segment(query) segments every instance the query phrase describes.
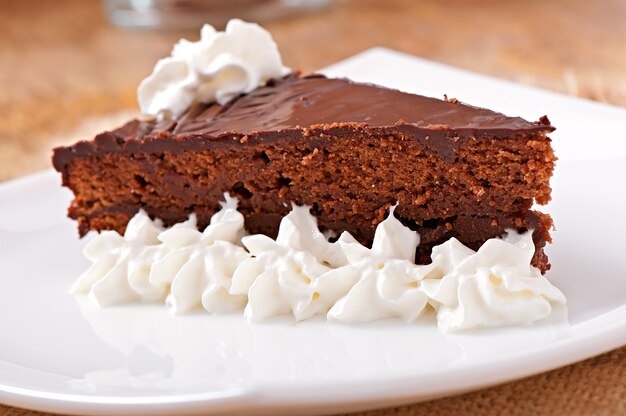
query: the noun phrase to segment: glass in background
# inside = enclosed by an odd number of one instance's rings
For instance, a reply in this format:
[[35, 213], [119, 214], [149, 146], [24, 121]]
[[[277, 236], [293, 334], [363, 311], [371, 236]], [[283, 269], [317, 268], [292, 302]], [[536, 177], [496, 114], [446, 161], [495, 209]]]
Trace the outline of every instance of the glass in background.
[[331, 5], [336, 0], [104, 0], [104, 6], [110, 21], [116, 25], [123, 27], [137, 28], [170, 29], [194, 29], [207, 22], [217, 28], [223, 28], [228, 20], [234, 17], [253, 22], [260, 22], [313, 12]]

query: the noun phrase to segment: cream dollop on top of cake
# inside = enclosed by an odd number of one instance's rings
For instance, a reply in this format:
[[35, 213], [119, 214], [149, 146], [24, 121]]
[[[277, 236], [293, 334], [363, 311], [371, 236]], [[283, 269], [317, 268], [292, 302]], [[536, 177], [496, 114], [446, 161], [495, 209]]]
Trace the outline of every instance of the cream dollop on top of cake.
[[283, 65], [279, 51], [270, 33], [257, 24], [244, 22], [238, 19], [231, 19], [226, 26], [225, 31], [221, 32], [207, 24], [202, 27], [200, 40], [195, 42], [182, 39], [175, 45], [170, 56], [159, 60], [155, 66], [151, 75], [144, 79], [138, 87], [138, 100], [142, 112], [148, 115], [178, 118], [195, 102], [224, 104], [238, 95], [250, 92], [266, 83], [269, 79], [283, 77], [292, 71]]

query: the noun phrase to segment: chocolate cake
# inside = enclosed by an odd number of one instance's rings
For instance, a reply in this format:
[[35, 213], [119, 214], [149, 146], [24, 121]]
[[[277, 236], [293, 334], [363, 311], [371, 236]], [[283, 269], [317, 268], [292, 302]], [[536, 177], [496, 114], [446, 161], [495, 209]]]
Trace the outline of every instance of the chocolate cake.
[[249, 232], [276, 236], [280, 218], [289, 212], [292, 203], [309, 205], [323, 230], [348, 231], [364, 244], [370, 244], [377, 224], [383, 220], [390, 206], [397, 203], [396, 217], [422, 236], [416, 261], [426, 263], [432, 247], [454, 237], [475, 250], [487, 239], [502, 235], [506, 229], [532, 230], [536, 251], [532, 263], [544, 273], [550, 266], [543, 247], [550, 241], [551, 217], [530, 209], [534, 203], [545, 205], [550, 199], [550, 180], [555, 160], [548, 134], [554, 130], [545, 116], [536, 123], [464, 104], [452, 99], [440, 100], [342, 79], [329, 79], [320, 75], [305, 76], [291, 75], [236, 98], [225, 105], [196, 103], [179, 120], [133, 120], [117, 130], [101, 133], [92, 140], [54, 149], [53, 165], [63, 176], [63, 183], [76, 195], [68, 215], [78, 221], [81, 236], [92, 230], [113, 229], [123, 233], [128, 220], [141, 208], [170, 225], [184, 220], [195, 211], [200, 228], [206, 225], [226, 190], [238, 198]]

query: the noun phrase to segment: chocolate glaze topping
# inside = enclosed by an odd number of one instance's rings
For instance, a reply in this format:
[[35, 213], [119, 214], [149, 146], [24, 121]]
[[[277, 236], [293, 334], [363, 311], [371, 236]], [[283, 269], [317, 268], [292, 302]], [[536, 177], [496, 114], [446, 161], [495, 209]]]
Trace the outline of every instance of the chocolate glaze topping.
[[296, 136], [301, 137], [304, 130], [341, 132], [341, 130], [366, 128], [371, 132], [384, 134], [392, 130], [422, 140], [430, 140], [429, 147], [447, 159], [452, 158], [452, 149], [462, 144], [463, 139], [487, 137], [507, 137], [518, 134], [554, 131], [548, 119], [544, 116], [537, 122], [529, 122], [519, 117], [509, 117], [496, 112], [463, 104], [455, 100], [440, 100], [368, 84], [355, 83], [345, 79], [330, 79], [320, 75], [305, 76], [290, 75], [282, 79], [270, 81], [267, 85], [233, 100], [225, 105], [196, 103], [179, 121], [133, 120], [115, 131], [102, 133], [93, 142], [81, 142], [69, 147], [55, 149], [54, 164], [59, 171], [74, 157], [111, 151], [123, 152], [202, 149], [234, 136], [249, 136], [261, 139]]
[[355, 83], [345, 79], [331, 79], [318, 75], [301, 78], [293, 76], [276, 81], [222, 107], [213, 105], [199, 105], [181, 119], [175, 129], [174, 133], [202, 133], [218, 135], [224, 132], [237, 132], [248, 134], [257, 131], [280, 130], [291, 129], [295, 126], [308, 127], [315, 125], [339, 123], [363, 123], [373, 128], [393, 126], [400, 123], [422, 127], [435, 126], [445, 126], [454, 130], [480, 129], [485, 130], [501, 130], [537, 129], [538, 125], [517, 117], [509, 117], [489, 110], [402, 92], [373, 85]]

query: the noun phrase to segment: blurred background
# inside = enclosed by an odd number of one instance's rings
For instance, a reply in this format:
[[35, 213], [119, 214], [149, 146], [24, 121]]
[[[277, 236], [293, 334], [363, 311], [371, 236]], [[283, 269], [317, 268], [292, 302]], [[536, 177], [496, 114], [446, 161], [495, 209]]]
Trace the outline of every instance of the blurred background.
[[228, 18], [237, 17], [260, 22], [272, 33], [279, 46], [286, 65], [310, 72], [374, 46], [384, 46], [461, 68], [607, 103], [626, 106], [626, 2], [622, 0], [531, 0], [520, 2], [492, 0], [200, 0], [0, 0], [0, 181], [49, 167], [50, 147], [82, 138], [87, 140], [96, 132], [119, 124], [137, 111], [135, 90], [140, 80], [149, 74], [157, 59], [168, 55], [174, 43], [183, 36], [193, 41], [199, 37], [199, 26], [206, 21], [221, 26]]

